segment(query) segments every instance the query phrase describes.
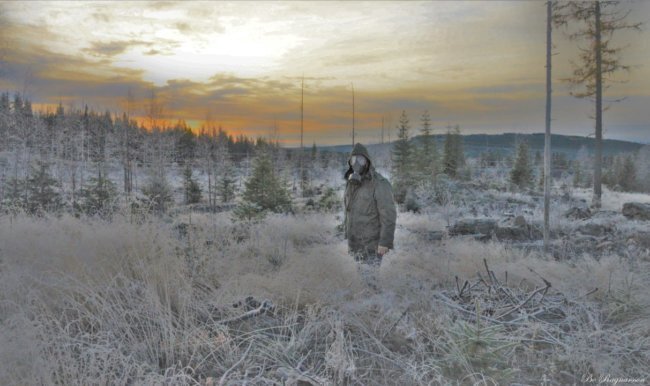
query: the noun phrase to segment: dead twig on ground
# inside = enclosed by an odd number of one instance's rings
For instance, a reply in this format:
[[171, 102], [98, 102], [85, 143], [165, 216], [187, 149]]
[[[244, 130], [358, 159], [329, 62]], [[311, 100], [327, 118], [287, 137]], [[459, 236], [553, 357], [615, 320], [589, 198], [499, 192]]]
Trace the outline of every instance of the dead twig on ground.
[[548, 287], [541, 287], [532, 292], [523, 302], [509, 311], [503, 314], [496, 317], [496, 319], [499, 319], [509, 315], [514, 312], [517, 311], [523, 307], [537, 294], [548, 289]]
[[399, 323], [404, 317], [407, 313], [409, 311], [410, 305], [406, 307], [406, 308], [401, 314], [399, 318], [397, 320], [383, 335], [381, 340], [383, 341], [386, 337]]
[[251, 341], [248, 346], [248, 347], [240, 359], [227, 370], [224, 373], [220, 379], [219, 384], [220, 386], [224, 385], [224, 383], [226, 380], [228, 375], [244, 361], [248, 355], [252, 346], [253, 346], [253, 341]]
[[226, 319], [219, 321], [220, 324], [227, 324], [244, 321], [245, 320], [264, 314], [272, 310], [274, 307], [273, 303], [269, 300], [264, 300], [258, 307], [243, 314], [238, 316]]

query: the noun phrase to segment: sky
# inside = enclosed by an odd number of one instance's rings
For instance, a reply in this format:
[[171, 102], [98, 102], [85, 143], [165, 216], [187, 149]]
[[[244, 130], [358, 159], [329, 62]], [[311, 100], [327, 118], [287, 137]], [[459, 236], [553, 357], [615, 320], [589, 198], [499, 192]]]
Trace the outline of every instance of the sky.
[[[422, 113], [428, 110], [435, 133], [444, 133], [450, 125], [460, 125], [462, 133], [544, 132], [545, 90], [546, 9], [543, 1], [421, 1], [338, 2], [334, 1], [178, 2], [110, 2], [0, 1], [0, 90], [25, 94], [39, 110], [53, 109], [60, 101], [66, 108], [82, 109], [85, 104], [98, 111], [125, 112], [145, 124], [153, 99], [159, 120], [173, 123], [182, 118], [197, 130], [203, 125], [221, 125], [228, 133], [277, 138], [287, 146], [300, 145], [301, 92], [303, 93], [305, 146], [351, 143], [352, 99], [354, 89], [356, 141], [374, 143], [383, 141], [394, 140], [399, 117], [403, 110], [409, 118], [411, 135], [420, 134]], [[604, 93], [607, 100], [623, 99], [604, 113], [604, 137], [650, 143], [650, 12], [650, 2], [623, 2], [620, 8], [630, 10], [630, 22], [646, 22], [641, 32], [624, 31], [615, 35], [612, 43], [624, 48], [620, 59], [633, 70], [618, 77]], [[570, 42], [564, 30], [553, 31], [553, 133], [572, 135], [593, 135], [593, 102], [572, 98], [569, 85], [561, 79], [571, 76], [571, 61], [577, 60], [578, 48], [587, 44]]]

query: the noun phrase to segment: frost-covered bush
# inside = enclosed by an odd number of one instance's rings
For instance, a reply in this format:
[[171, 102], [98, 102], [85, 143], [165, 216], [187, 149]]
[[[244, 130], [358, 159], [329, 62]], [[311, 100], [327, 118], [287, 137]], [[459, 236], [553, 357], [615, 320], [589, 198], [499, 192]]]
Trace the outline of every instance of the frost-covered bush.
[[149, 202], [149, 206], [155, 213], [162, 213], [166, 212], [174, 201], [171, 188], [165, 176], [163, 175], [155, 174], [150, 177], [148, 183], [142, 188], [142, 192]]

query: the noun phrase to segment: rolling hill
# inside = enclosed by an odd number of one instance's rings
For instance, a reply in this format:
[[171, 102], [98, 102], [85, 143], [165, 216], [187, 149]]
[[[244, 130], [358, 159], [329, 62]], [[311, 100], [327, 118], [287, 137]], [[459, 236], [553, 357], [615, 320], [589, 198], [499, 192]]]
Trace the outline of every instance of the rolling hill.
[[[494, 151], [507, 155], [514, 152], [519, 141], [527, 141], [531, 152], [543, 151], [544, 145], [544, 133], [538, 133], [528, 134], [512, 133], [502, 134], [479, 134], [463, 135], [463, 142], [466, 155], [473, 157], [483, 152]], [[551, 139], [552, 152], [566, 153], [568, 159], [573, 159], [580, 149], [584, 147], [590, 153], [594, 153], [595, 138], [552, 134]], [[603, 156], [609, 156], [624, 153], [635, 152], [644, 145], [639, 143], [619, 140], [605, 139], [603, 143]], [[319, 146], [320, 150], [339, 152], [351, 152], [351, 145]], [[379, 151], [384, 151], [393, 146], [389, 144], [367, 144], [368, 150]], [[445, 139], [445, 134], [434, 135], [436, 141], [440, 150]], [[421, 136], [416, 136], [410, 140], [417, 143], [421, 140]]]

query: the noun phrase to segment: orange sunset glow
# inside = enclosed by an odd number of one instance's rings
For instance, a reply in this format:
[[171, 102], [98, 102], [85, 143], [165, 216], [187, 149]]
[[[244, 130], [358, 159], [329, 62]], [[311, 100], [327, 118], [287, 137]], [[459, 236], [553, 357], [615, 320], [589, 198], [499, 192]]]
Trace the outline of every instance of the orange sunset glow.
[[[156, 120], [170, 125], [184, 119], [196, 132], [204, 125], [219, 125], [229, 132], [265, 137], [276, 131], [281, 142], [292, 147], [300, 142], [301, 83], [304, 78], [304, 122], [306, 143], [333, 144], [349, 143], [352, 123], [352, 84], [355, 92], [355, 125], [359, 141], [380, 142], [382, 119], [386, 130], [394, 130], [401, 110], [407, 111], [413, 129], [419, 128], [420, 115], [428, 109], [436, 132], [441, 134], [449, 124], [460, 125], [464, 133], [541, 132], [544, 126], [545, 36], [544, 2], [483, 1], [433, 2], [167, 2], [27, 2], [0, 2], [0, 24], [3, 46], [0, 90], [27, 94], [36, 109], [44, 110], [60, 103], [76, 109], [86, 105], [98, 111], [125, 112], [145, 125], [152, 99], [159, 108]], [[650, 31], [646, 28], [640, 33], [620, 33], [617, 42], [627, 46], [622, 57], [634, 69], [605, 92], [606, 99], [627, 98], [605, 113], [606, 137], [649, 142], [650, 115]], [[577, 49], [560, 31], [555, 31], [554, 82], [554, 132], [585, 136], [593, 131], [590, 102], [574, 99], [561, 79], [570, 75], [570, 60], [576, 59]], [[650, 2], [628, 3], [636, 22], [650, 19]]]

